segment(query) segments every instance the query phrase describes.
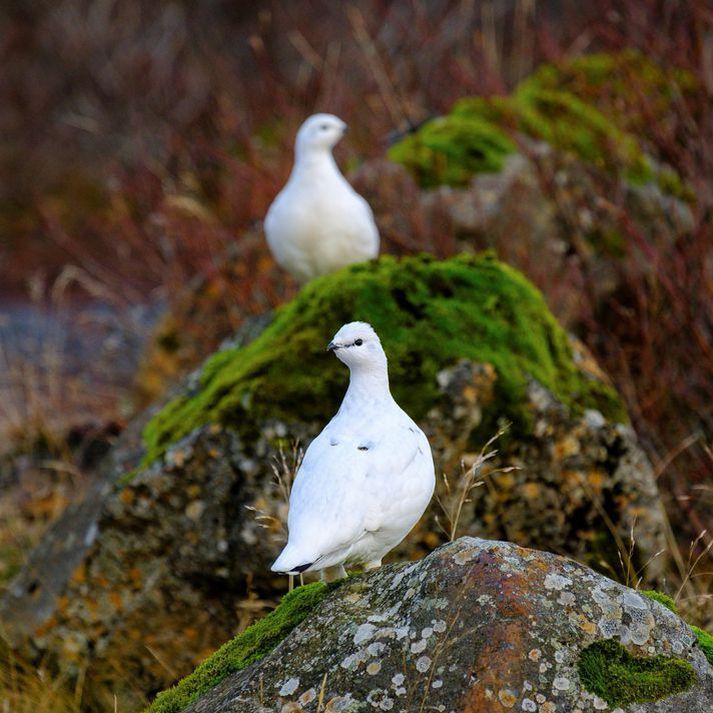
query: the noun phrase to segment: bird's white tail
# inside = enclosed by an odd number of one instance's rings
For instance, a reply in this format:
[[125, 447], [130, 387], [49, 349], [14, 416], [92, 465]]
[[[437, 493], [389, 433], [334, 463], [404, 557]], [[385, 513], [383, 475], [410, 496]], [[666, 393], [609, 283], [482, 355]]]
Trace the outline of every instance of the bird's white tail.
[[302, 550], [288, 543], [271, 567], [271, 571], [289, 574], [297, 574], [308, 570], [314, 563], [317, 557], [308, 553], [307, 554]]

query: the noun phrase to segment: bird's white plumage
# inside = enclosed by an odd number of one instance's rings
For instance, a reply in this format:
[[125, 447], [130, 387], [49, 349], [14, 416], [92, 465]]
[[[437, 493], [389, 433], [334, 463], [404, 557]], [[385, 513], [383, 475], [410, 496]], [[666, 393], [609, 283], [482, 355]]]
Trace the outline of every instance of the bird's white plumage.
[[435, 482], [433, 460], [427, 437], [398, 405], [389, 392], [386, 357], [376, 334], [368, 324], [356, 322], [341, 327], [330, 346], [350, 368], [350, 384], [339, 411], [308, 448], [295, 480], [290, 498], [288, 543], [272, 567], [273, 571], [286, 572], [324, 570], [346, 564], [378, 565], [383, 557], [407, 535], [423, 513], [431, 498]]
[[343, 135], [346, 125], [342, 120], [332, 114], [316, 114], [305, 121], [299, 131], [295, 143], [295, 162], [287, 183], [269, 208], [264, 224], [267, 241], [276, 262], [303, 283], [356, 262], [364, 261], [378, 256], [379, 234], [369, 205], [349, 184], [339, 170], [332, 155], [332, 149]]

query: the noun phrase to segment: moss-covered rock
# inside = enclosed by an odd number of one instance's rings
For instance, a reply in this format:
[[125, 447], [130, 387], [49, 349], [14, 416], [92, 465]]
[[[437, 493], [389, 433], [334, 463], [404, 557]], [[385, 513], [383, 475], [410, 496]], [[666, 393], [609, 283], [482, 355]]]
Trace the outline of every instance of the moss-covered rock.
[[498, 376], [493, 410], [514, 423], [516, 431], [525, 432], [531, 424], [531, 416], [523, 406], [528, 378], [536, 379], [576, 413], [592, 407], [613, 421], [626, 421], [626, 414], [613, 388], [588, 378], [575, 365], [567, 336], [550, 313], [540, 293], [522, 275], [488, 254], [437, 261], [425, 256], [396, 260], [387, 256], [373, 263], [357, 265], [311, 282], [290, 304], [279, 310], [273, 323], [254, 342], [240, 349], [222, 351], [207, 362], [200, 375], [200, 385], [194, 392], [180, 395], [153, 418], [144, 431], [148, 464], [184, 435], [209, 422], [240, 428], [248, 411], [252, 417], [326, 421], [335, 411], [344, 390], [347, 376], [342, 366], [323, 349], [341, 324], [353, 320], [369, 321], [380, 335], [390, 361], [390, 377], [395, 397], [414, 418], [422, 418], [438, 397], [436, 373], [463, 358], [494, 365]]
[[538, 85], [546, 90], [568, 92], [585, 100], [614, 121], [618, 127], [628, 132], [643, 136], [647, 135], [652, 123], [664, 121], [674, 102], [682, 101], [697, 90], [697, 81], [690, 72], [674, 67], [665, 67], [636, 50], [629, 49], [614, 53], [592, 53], [554, 64], [543, 65], [533, 74]]
[[[612, 387], [580, 343], [567, 337], [534, 287], [518, 273], [487, 254], [438, 262], [427, 258], [384, 259], [317, 280], [275, 314], [245, 325], [234, 339], [178, 387], [168, 403], [146, 412], [125, 431], [87, 499], [55, 523], [0, 602], [3, 633], [22, 649], [54, 663], [69, 676], [82, 675], [84, 700], [98, 710], [111, 709], [115, 693], [126, 708], [140, 708], [142, 694], [168, 687], [227, 639], [227, 632], [240, 631], [285, 591], [286, 581], [268, 568], [284, 543], [285, 497], [275, 482], [275, 465], [288, 481], [296, 462], [286, 444], [307, 445], [337, 408], [347, 381], [347, 370], [323, 348], [343, 321], [360, 317], [371, 320], [379, 330], [390, 359], [393, 391], [428, 434], [439, 472], [449, 476], [438, 481], [438, 498], [391, 558], [417, 559], [444, 541], [443, 526], [459, 533], [509, 539], [525, 545], [550, 548], [611, 572], [619, 571], [619, 547], [636, 525], [636, 542], [630, 568], [645, 570], [653, 584], [665, 558], [653, 555], [665, 547], [664, 520], [653, 474]], [[465, 471], [502, 417], [515, 423], [482, 474], [486, 484], [460, 503]], [[243, 661], [244, 640], [232, 662]]]
[[637, 703], [637, 713], [670, 713], [677, 710], [704, 711], [713, 694], [713, 673], [685, 623], [632, 590], [563, 557], [477, 538], [462, 538], [438, 549], [419, 562], [387, 566], [345, 582], [337, 593], [326, 597], [273, 651], [248, 670], [233, 673], [186, 708], [186, 713], [260, 713], [267, 711], [445, 710], [466, 713], [495, 713], [502, 710], [592, 713]]
[[281, 641], [323, 600], [327, 592], [339, 585], [338, 581], [328, 586], [320, 581], [300, 587], [285, 595], [277, 608], [243, 632], [225, 644], [209, 657], [191, 674], [183, 679], [174, 687], [160, 694], [147, 710], [147, 713], [176, 713], [184, 709], [202, 694], [217, 684], [233, 672], [238, 671], [266, 656]]
[[[510, 96], [486, 98], [476, 97], [459, 100], [448, 115], [427, 123], [418, 131], [391, 148], [389, 157], [409, 168], [424, 189], [439, 185], [464, 186], [474, 174], [500, 170], [505, 156], [516, 149], [509, 137], [515, 132], [546, 142], [556, 149], [571, 153], [583, 161], [638, 185], [655, 181], [663, 191], [687, 199], [691, 199], [691, 192], [671, 169], [657, 166], [647, 155], [646, 129], [655, 116], [662, 116], [683, 93], [692, 89], [694, 78], [682, 71], [665, 71], [639, 53], [628, 51], [616, 54], [595, 54], [556, 64], [545, 64], [520, 83]], [[640, 87], [635, 100], [632, 96], [632, 86]]]
[[478, 116], [460, 117], [455, 115], [435, 119], [426, 123], [419, 131], [410, 135], [393, 147], [390, 152], [390, 159], [405, 166], [417, 177], [421, 187], [428, 188], [443, 184], [457, 186], [467, 185], [473, 174], [495, 172], [502, 170], [505, 157], [516, 150], [516, 146], [507, 133], [490, 121]]

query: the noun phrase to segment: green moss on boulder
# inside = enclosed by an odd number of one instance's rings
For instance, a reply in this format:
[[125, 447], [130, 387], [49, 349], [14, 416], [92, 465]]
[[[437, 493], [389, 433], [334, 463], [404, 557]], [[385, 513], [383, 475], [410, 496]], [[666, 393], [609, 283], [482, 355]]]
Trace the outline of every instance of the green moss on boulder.
[[644, 136], [653, 116], [664, 117], [674, 102], [691, 89], [693, 77], [682, 71], [665, 71], [639, 53], [627, 51], [619, 53], [590, 55], [562, 63], [543, 65], [529, 77], [522, 81], [510, 96], [489, 98], [473, 97], [458, 101], [450, 114], [425, 124], [419, 131], [392, 147], [389, 154], [391, 159], [408, 167], [424, 189], [443, 184], [464, 186], [475, 173], [498, 171], [507, 155], [517, 149], [508, 136], [515, 132], [546, 142], [608, 172], [623, 176], [634, 185], [656, 181], [663, 191], [688, 200], [691, 192], [671, 169], [655, 167], [646, 154], [640, 136]]
[[429, 188], [441, 185], [463, 186], [469, 182], [473, 174], [501, 171], [506, 156], [516, 151], [516, 146], [508, 134], [489, 121], [481, 117], [463, 117], [453, 116], [441, 117], [428, 122], [417, 132], [407, 137], [390, 150], [390, 159], [406, 166], [417, 179], [422, 187]]
[[568, 92], [585, 100], [614, 121], [622, 130], [645, 135], [653, 123], [664, 121], [674, 102], [684, 99], [697, 90], [697, 81], [690, 72], [673, 67], [664, 67], [640, 52], [631, 48], [620, 52], [610, 53], [593, 53], [557, 63], [541, 66], [533, 75], [541, 89]]
[[533, 377], [576, 413], [595, 407], [612, 421], [627, 421], [623, 405], [612, 388], [585, 375], [575, 366], [568, 338], [547, 307], [542, 295], [523, 275], [487, 254], [437, 261], [425, 255], [397, 260], [388, 256], [374, 262], [356, 265], [312, 281], [292, 302], [279, 309], [274, 320], [258, 338], [243, 348], [220, 351], [204, 365], [196, 392], [178, 396], [151, 420], [143, 433], [147, 451], [145, 463], [151, 462], [173, 443], [199, 426], [215, 422], [242, 432], [267, 419], [324, 423], [337, 410], [348, 380], [348, 372], [324, 347], [342, 324], [354, 320], [370, 321], [379, 334], [389, 357], [392, 390], [403, 407], [417, 419], [423, 417], [439, 397], [436, 374], [462, 358], [493, 365], [497, 372], [496, 395], [489, 412], [512, 420], [515, 433], [527, 432], [532, 418], [524, 404], [528, 378]]
[[[697, 626], [689, 624], [697, 639], [698, 644], [703, 651], [709, 663], [713, 666], [713, 635]], [[678, 611], [675, 602], [669, 595], [653, 590], [641, 591], [641, 593], [651, 599], [658, 602], [678, 615]]]
[[147, 713], [175, 713], [184, 709], [194, 701], [203, 693], [216, 685], [230, 674], [243, 668], [259, 660], [272, 651], [307, 615], [315, 606], [321, 602], [329, 591], [340, 583], [328, 586], [320, 581], [299, 587], [286, 595], [276, 609], [225, 644], [196, 668], [194, 672], [189, 675], [172, 688], [159, 694], [151, 706], [147, 709]]
[[677, 614], [678, 612], [673, 598], [666, 594], [655, 590], [646, 590], [639, 592], [643, 595], [652, 600], [657, 602], [671, 611]]
[[687, 691], [695, 683], [696, 675], [692, 665], [683, 659], [661, 655], [646, 657], [634, 657], [618, 642], [612, 639], [595, 641], [581, 652], [578, 662], [578, 669], [581, 682], [586, 689], [603, 699], [612, 707], [622, 707], [637, 703], [654, 702], [666, 697]]
[[698, 644], [709, 662], [713, 667], [713, 635], [702, 629], [692, 624], [691, 628], [697, 638]]

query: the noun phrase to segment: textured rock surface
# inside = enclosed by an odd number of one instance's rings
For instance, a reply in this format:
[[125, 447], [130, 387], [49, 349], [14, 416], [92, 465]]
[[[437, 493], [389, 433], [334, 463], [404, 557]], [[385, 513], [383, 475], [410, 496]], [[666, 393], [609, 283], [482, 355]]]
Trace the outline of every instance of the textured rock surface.
[[[622, 646], [608, 644], [627, 664], [617, 672], [617, 686], [606, 684], [601, 693], [610, 698], [618, 689], [633, 702], [647, 696], [657, 700], [625, 706], [629, 712], [709, 711], [713, 695], [713, 671], [690, 628], [667, 608], [568, 559], [499, 542], [464, 537], [416, 563], [389, 566], [347, 582], [327, 598], [262, 661], [229, 676], [185, 709], [195, 713], [266, 713], [270, 711], [449, 711], [481, 713], [509, 710], [565, 713], [622, 710], [584, 688], [580, 674], [583, 650], [607, 638]], [[642, 661], [661, 654], [646, 676], [637, 675]], [[167, 697], [161, 711], [175, 710]], [[671, 672], [672, 668], [682, 673], [678, 680]]]
[[[286, 504], [274, 482], [273, 467], [282, 447], [297, 439], [305, 445], [324, 424], [300, 417], [299, 411], [279, 418], [255, 414], [251, 399], [240, 399], [240, 412], [229, 421], [206, 423], [170, 445], [150, 466], [140, 466], [147, 449], [138, 436], [152, 413], [139, 418], [112, 454], [89, 498], [59, 521], [0, 604], [0, 619], [13, 642], [40, 655], [47, 653], [71, 673], [79, 673], [80, 662], [86, 663], [85, 694], [111, 706], [101, 694], [103, 683], [114, 680], [116, 661], [122, 661], [121, 680], [131, 680], [137, 690], [120, 691], [124, 701], [140, 700], [141, 694], [163, 688], [269, 605], [269, 600], [284, 591], [285, 579], [274, 577], [267, 568], [283, 543]], [[502, 413], [518, 409], [521, 426], [503, 439], [498, 456], [489, 462], [484, 486], [474, 490], [460, 517], [458, 533], [508, 539], [569, 554], [619, 571], [618, 549], [628, 550], [628, 532], [636, 519], [635, 569], [665, 546], [662, 513], [651, 471], [631, 429], [578, 402], [571, 394], [569, 406], [525, 371], [513, 370], [523, 385], [518, 404], [502, 402], [501, 372], [490, 363], [458, 358], [436, 372], [420, 421], [433, 443], [439, 472], [446, 472], [452, 485], [458, 482], [461, 460], [471, 463], [484, 441], [494, 433]], [[479, 335], [478, 349], [492, 349], [494, 358], [539, 368], [566, 396], [569, 385], [586, 383], [595, 394], [612, 392], [580, 345], [568, 341], [550, 315], [539, 322], [519, 320], [504, 352], [499, 333]], [[445, 520], [436, 503], [395, 555], [417, 558], [444, 541], [434, 518]], [[544, 323], [547, 345], [569, 371], [558, 375], [556, 361], [548, 351], [517, 355], [519, 330], [542, 329]], [[304, 358], [301, 371], [327, 372], [322, 344], [343, 320], [338, 303], [320, 324], [309, 327], [329, 332], [316, 344], [316, 368]], [[242, 352], [235, 350], [263, 329], [269, 319], [253, 324], [212, 363], [239, 366]], [[492, 291], [471, 307], [488, 311], [492, 318], [510, 318], [512, 306], [504, 292], [494, 303]], [[208, 387], [200, 371], [188, 378], [173, 396], [188, 405]], [[432, 343], [424, 337], [406, 345], [410, 376]], [[411, 324], [414, 308], [420, 311], [421, 326], [430, 317], [422, 304], [407, 303], [391, 318]], [[351, 271], [338, 278], [341, 299], [355, 282]], [[400, 279], [394, 292], [402, 305], [404, 285]], [[280, 349], [293, 342], [276, 331]], [[653, 578], [662, 559], [654, 559], [648, 572]], [[382, 305], [390, 304], [391, 291], [378, 296]], [[495, 469], [515, 465], [520, 469], [495, 473]], [[306, 380], [304, 388], [312, 390], [315, 382]], [[279, 390], [269, 397], [285, 400]], [[418, 293], [427, 306], [430, 295]], [[255, 509], [268, 520], [257, 521]], [[528, 298], [539, 299], [530, 287]]]

